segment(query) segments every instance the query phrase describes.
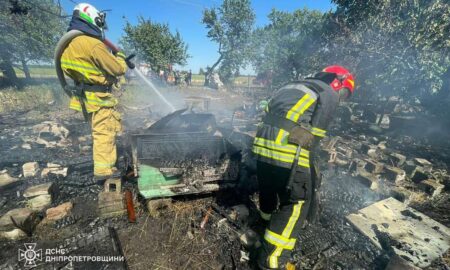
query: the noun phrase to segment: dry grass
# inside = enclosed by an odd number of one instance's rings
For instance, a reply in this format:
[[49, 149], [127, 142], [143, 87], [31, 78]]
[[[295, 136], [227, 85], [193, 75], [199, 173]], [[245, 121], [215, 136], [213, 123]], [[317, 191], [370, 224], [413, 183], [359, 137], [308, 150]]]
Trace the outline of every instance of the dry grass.
[[14, 111], [24, 111], [36, 109], [37, 110], [47, 110], [48, 107], [57, 104], [61, 104], [66, 98], [60, 86], [54, 82], [49, 81], [33, 85], [29, 85], [19, 90], [11, 87], [0, 89], [0, 112], [3, 113]]
[[[211, 226], [215, 221], [210, 220], [208, 226], [203, 230], [198, 227], [204, 216], [208, 203], [203, 200], [196, 200], [187, 202], [175, 202], [165, 209], [163, 214], [157, 218], [146, 216], [141, 224], [134, 228], [125, 232], [119, 233], [124, 250], [130, 269], [136, 270], [145, 269], [219, 269], [221, 264], [217, 260], [221, 255], [221, 241], [217, 238], [217, 234]], [[138, 240], [140, 244], [136, 244]]]

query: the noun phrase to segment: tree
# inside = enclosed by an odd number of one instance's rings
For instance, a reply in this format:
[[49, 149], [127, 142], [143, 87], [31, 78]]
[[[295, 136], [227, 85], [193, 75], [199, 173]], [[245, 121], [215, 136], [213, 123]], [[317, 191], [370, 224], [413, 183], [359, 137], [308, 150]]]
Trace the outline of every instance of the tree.
[[297, 10], [291, 13], [274, 10], [268, 15], [269, 20], [269, 24], [255, 30], [252, 36], [252, 47], [254, 48], [251, 59], [251, 62], [258, 74], [271, 74], [274, 84], [278, 85], [297, 78], [298, 76], [310, 74], [318, 70], [323, 67], [323, 63], [317, 59], [322, 47], [322, 38], [324, 15], [317, 11], [305, 9], [301, 10]]
[[204, 75], [205, 73], [204, 69], [203, 68], [199, 68], [199, 75]]
[[19, 1], [15, 0], [0, 0], [0, 4], [2, 8], [0, 11], [0, 34], [2, 37], [0, 40], [0, 67], [7, 84], [11, 85], [20, 86], [15, 72], [13, 66], [14, 62], [20, 62], [23, 70], [27, 78], [31, 78], [28, 66], [28, 62], [48, 61], [53, 58], [54, 49], [58, 40], [64, 32], [65, 28], [65, 18], [62, 14], [61, 8], [52, 0], [43, 0], [38, 3], [33, 3], [23, 0]]
[[168, 24], [164, 24], [153, 22], [149, 19], [145, 19], [140, 17], [137, 25], [133, 26], [128, 21], [124, 29], [126, 35], [122, 37], [121, 42], [125, 49], [129, 53], [136, 53], [145, 61], [151, 64], [152, 68], [167, 70], [168, 66], [177, 64], [181, 65], [185, 65], [186, 61], [189, 56], [187, 53], [187, 46], [177, 30], [175, 34], [171, 34]]
[[209, 84], [209, 77], [219, 64], [221, 64], [222, 75], [222, 79], [226, 81], [240, 68], [244, 66], [250, 51], [250, 38], [255, 19], [255, 15], [251, 7], [250, 0], [224, 0], [220, 7], [207, 9], [203, 10], [203, 17], [202, 22], [208, 30], [207, 37], [218, 44], [218, 49], [219, 57], [207, 72], [206, 76], [205, 85]]
[[417, 98], [424, 100], [445, 90], [445, 82], [450, 62], [448, 33], [450, 29], [450, 3], [445, 0], [418, 0], [414, 1], [374, 0], [367, 1], [357, 0], [333, 0], [337, 5], [337, 12], [330, 16], [330, 25], [336, 25], [329, 33], [330, 38], [329, 42], [332, 52], [328, 56], [334, 60], [338, 56], [355, 71], [357, 83], [363, 88], [368, 99], [377, 94], [394, 95], [401, 95], [407, 99], [413, 100]]

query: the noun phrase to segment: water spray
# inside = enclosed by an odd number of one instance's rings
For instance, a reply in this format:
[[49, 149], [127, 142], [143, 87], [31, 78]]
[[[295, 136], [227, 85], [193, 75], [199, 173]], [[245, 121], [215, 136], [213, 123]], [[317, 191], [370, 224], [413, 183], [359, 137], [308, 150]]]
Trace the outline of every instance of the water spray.
[[136, 69], [135, 70], [135, 71], [142, 80], [157, 94], [164, 103], [170, 107], [171, 111], [172, 112], [174, 112], [176, 110], [174, 106], [165, 98], [152, 82], [145, 77], [141, 72], [140, 70]]

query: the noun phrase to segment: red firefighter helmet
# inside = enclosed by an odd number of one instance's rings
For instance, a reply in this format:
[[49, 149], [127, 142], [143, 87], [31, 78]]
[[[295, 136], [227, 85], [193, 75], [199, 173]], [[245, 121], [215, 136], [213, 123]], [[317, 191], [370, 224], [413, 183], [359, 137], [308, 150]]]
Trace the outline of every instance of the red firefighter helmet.
[[334, 91], [339, 91], [344, 88], [347, 88], [352, 94], [354, 91], [354, 78], [352, 74], [345, 68], [341, 66], [337, 65], [332, 65], [334, 66], [329, 66], [324, 69], [323, 72], [331, 73], [335, 73], [337, 76], [337, 78], [333, 80], [330, 84], [330, 85]]

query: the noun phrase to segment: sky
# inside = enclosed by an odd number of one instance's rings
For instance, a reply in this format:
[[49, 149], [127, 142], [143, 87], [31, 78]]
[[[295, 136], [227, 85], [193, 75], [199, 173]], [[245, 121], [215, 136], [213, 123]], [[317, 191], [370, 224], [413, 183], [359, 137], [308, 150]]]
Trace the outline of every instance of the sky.
[[[179, 31], [183, 39], [188, 45], [188, 53], [191, 57], [187, 61], [187, 65], [179, 68], [186, 70], [190, 69], [196, 74], [201, 67], [211, 66], [218, 59], [217, 44], [211, 41], [206, 37], [207, 31], [203, 24], [201, 24], [202, 11], [207, 8], [220, 6], [222, 1], [218, 0], [104, 0], [93, 0], [89, 1], [69, 0], [62, 0], [61, 3], [68, 14], [71, 14], [76, 3], [81, 3], [85, 2], [93, 5], [99, 10], [111, 10], [107, 12], [107, 19], [108, 29], [106, 33], [106, 37], [117, 44], [123, 33], [123, 29], [127, 20], [132, 24], [136, 24], [139, 16], [161, 23], [168, 23], [172, 31]], [[328, 11], [334, 7], [329, 0], [252, 0], [252, 6], [256, 15], [256, 26], [262, 26], [268, 23], [267, 16], [273, 8], [284, 11], [292, 11], [306, 7], [310, 9], [316, 9], [322, 11]], [[252, 72], [247, 69], [244, 73]]]

